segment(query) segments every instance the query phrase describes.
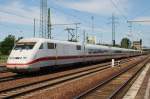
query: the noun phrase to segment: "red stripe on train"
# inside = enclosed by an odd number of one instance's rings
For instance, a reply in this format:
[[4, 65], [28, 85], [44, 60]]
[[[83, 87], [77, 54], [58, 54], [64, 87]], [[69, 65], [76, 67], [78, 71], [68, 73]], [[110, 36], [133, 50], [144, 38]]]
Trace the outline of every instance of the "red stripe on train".
[[53, 57], [55, 56], [51, 57], [45, 57], [33, 60], [33, 61], [23, 64], [13, 64], [9, 63], [6, 65], [28, 65], [36, 63], [42, 61], [55, 60], [69, 59], [83, 58], [88, 57], [93, 57], [106, 56], [110, 56], [108, 55], [87, 55], [85, 56], [57, 56]]

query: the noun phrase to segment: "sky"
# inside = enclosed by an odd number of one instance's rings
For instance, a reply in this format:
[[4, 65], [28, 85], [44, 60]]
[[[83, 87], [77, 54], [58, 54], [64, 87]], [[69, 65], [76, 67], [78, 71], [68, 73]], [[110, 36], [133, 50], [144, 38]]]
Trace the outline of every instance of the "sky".
[[[143, 39], [143, 45], [149, 47], [150, 47], [150, 23], [146, 22], [140, 23], [133, 23], [132, 32], [133, 33], [129, 32], [129, 23], [126, 22], [129, 20], [150, 20], [150, 0], [48, 0], [48, 8], [51, 8], [51, 16], [52, 24], [61, 24], [80, 23], [78, 31], [80, 41], [84, 40], [83, 39], [83, 31], [85, 31], [88, 35], [92, 36], [96, 36], [98, 42], [111, 44], [112, 40], [112, 36], [111, 19], [113, 13], [115, 17], [116, 27], [116, 34], [115, 38], [118, 45], [123, 37], [127, 37], [132, 41]], [[33, 37], [33, 20], [35, 17], [36, 21], [36, 37], [39, 37], [40, 28], [40, 0], [0, 0], [0, 41], [2, 41], [6, 36], [10, 34], [19, 37], [23, 36], [25, 38], [29, 38]], [[59, 25], [61, 26], [53, 26], [52, 35], [53, 39], [63, 40], [67, 40], [68, 39], [66, 28], [69, 27], [75, 28], [74, 24], [70, 26], [65, 26]], [[94, 26], [94, 32], [92, 32], [92, 15], [94, 18], [93, 22]]]

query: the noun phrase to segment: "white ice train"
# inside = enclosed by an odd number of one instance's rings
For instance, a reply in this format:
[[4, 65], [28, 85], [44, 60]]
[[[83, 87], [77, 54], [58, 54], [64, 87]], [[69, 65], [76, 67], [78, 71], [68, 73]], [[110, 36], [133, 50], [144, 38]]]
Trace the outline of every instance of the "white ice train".
[[10, 55], [7, 62], [7, 68], [13, 72], [28, 72], [37, 71], [44, 67], [51, 66], [56, 66], [61, 65], [78, 63], [83, 62], [88, 62], [99, 61], [112, 58], [126, 57], [130, 56], [137, 55], [141, 54], [141, 51], [129, 49], [125, 49], [121, 48], [111, 47], [99, 45], [95, 45], [78, 43], [65, 41], [54, 40], [39, 38], [32, 38], [28, 39], [23, 39], [18, 42], [17, 42]]

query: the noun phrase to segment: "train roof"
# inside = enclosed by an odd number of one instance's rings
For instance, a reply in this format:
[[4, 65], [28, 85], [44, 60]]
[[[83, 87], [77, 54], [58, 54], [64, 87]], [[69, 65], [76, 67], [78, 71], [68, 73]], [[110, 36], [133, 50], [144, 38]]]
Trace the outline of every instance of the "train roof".
[[19, 40], [19, 42], [52, 42], [57, 43], [70, 44], [77, 45], [81, 45], [81, 43], [79, 42], [71, 42], [65, 41], [55, 40], [42, 38], [27, 38]]
[[[56, 40], [41, 38], [27, 38], [19, 40], [19, 42], [51, 42], [64, 44], [77, 45], [82, 45], [82, 43], [80, 42], [74, 42], [64, 41]], [[109, 49], [110, 47], [111, 50], [115, 50], [128, 51], [138, 51], [140, 50], [127, 49], [123, 48], [113, 47], [101, 45], [100, 45], [86, 44], [86, 46], [90, 48], [90, 47], [95, 48]]]

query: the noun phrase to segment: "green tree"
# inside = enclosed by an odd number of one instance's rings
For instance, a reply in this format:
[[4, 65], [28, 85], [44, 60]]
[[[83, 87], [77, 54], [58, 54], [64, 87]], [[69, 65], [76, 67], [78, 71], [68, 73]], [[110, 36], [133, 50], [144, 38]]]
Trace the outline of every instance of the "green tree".
[[131, 43], [130, 39], [126, 38], [123, 38], [121, 41], [121, 47], [124, 48], [131, 48]]
[[[0, 43], [0, 50], [1, 48], [1, 41]], [[0, 56], [1, 54], [1, 49], [0, 51]]]
[[1, 54], [6, 55], [8, 55], [12, 49], [14, 45], [15, 40], [15, 36], [11, 35], [9, 35], [1, 42], [0, 49]]

